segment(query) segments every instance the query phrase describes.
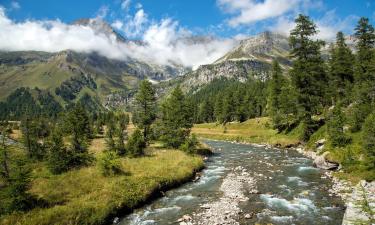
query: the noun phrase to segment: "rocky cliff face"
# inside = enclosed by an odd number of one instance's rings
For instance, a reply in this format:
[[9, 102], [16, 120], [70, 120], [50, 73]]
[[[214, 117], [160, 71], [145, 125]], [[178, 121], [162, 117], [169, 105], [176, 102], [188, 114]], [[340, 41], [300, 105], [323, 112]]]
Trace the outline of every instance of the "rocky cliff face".
[[260, 79], [264, 80], [267, 76], [267, 72], [271, 66], [268, 64], [257, 60], [249, 59], [247, 60], [229, 60], [218, 63], [207, 65], [200, 66], [198, 69], [188, 74], [183, 77], [182, 87], [185, 89], [190, 90], [209, 83], [216, 79], [224, 78], [231, 79], [235, 79], [241, 82], [245, 82], [249, 79]]
[[215, 79], [225, 78], [230, 79], [235, 79], [241, 82], [245, 82], [249, 79], [259, 79], [263, 80], [267, 79], [271, 64], [273, 59], [277, 59], [281, 64], [284, 69], [288, 69], [291, 63], [287, 58], [289, 50], [288, 38], [282, 35], [269, 32], [265, 32], [241, 41], [237, 47], [212, 64], [208, 65], [203, 65], [194, 71], [187, 74], [180, 79], [181, 85], [185, 90], [189, 90], [196, 89], [211, 82]]

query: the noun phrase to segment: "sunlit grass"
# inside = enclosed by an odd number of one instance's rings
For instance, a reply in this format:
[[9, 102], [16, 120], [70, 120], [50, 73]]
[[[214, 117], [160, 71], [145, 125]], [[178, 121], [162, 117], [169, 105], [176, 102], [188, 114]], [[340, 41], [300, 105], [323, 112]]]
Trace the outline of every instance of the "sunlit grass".
[[204, 138], [230, 141], [234, 141], [256, 143], [267, 143], [284, 147], [290, 145], [294, 145], [300, 142], [299, 141], [298, 135], [292, 132], [288, 134], [279, 133], [275, 130], [271, 129], [269, 124], [270, 124], [269, 118], [265, 117], [260, 118], [252, 119], [246, 121], [242, 123], [237, 122], [233, 122], [229, 123], [224, 126], [223, 125], [214, 123], [198, 124], [193, 127], [192, 132], [198, 136]]
[[[203, 167], [203, 161], [201, 157], [189, 155], [177, 150], [165, 149], [151, 147], [147, 149], [148, 156], [137, 158], [121, 158], [121, 167], [125, 174], [109, 177], [103, 177], [95, 165], [74, 170], [68, 172], [60, 175], [51, 175], [44, 165], [40, 163], [34, 165], [32, 187], [30, 193], [47, 202], [48, 206], [45, 208], [37, 208], [25, 213], [16, 213], [7, 216], [3, 216], [0, 220], [1, 224], [36, 224], [40, 225], [45, 224], [103, 224], [112, 215], [120, 210], [130, 210], [144, 202], [157, 191], [186, 181], [193, 176], [194, 172]], [[90, 151], [95, 155], [103, 149], [105, 145], [104, 139], [95, 139], [90, 147]]]

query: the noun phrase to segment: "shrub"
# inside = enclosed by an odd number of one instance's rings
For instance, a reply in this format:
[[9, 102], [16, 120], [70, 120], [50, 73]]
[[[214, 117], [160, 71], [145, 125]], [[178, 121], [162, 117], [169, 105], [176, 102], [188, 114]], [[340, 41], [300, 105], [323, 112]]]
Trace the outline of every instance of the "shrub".
[[100, 157], [99, 158], [97, 164], [102, 175], [105, 176], [114, 176], [114, 175], [122, 173], [121, 164], [120, 160], [117, 154], [112, 151], [104, 151]]
[[190, 154], [195, 152], [196, 148], [197, 144], [198, 146], [198, 142], [197, 138], [195, 134], [193, 134], [191, 138], [187, 138], [185, 141], [180, 147], [181, 150]]
[[126, 148], [127, 150], [130, 155], [135, 157], [139, 156], [144, 155], [144, 150], [146, 146], [146, 144], [144, 140], [142, 132], [138, 129], [136, 129], [129, 139]]

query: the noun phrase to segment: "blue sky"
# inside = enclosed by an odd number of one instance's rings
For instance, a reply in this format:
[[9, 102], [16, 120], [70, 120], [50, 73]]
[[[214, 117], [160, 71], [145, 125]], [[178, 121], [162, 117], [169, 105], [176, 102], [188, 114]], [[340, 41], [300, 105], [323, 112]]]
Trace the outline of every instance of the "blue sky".
[[[41, 20], [58, 19], [66, 23], [69, 23], [80, 18], [92, 18], [98, 16], [101, 12], [106, 11], [105, 19], [110, 22], [117, 20], [126, 22], [125, 18], [130, 15], [135, 14], [141, 5], [149, 20], [161, 21], [164, 18], [170, 18], [178, 22], [180, 26], [198, 34], [212, 33], [219, 36], [227, 37], [239, 34], [253, 34], [272, 27], [280, 17], [290, 17], [296, 13], [288, 11], [284, 14], [234, 26], [228, 25], [228, 21], [232, 18], [241, 13], [241, 8], [234, 12], [226, 12], [230, 4], [220, 4], [220, 0], [133, 0], [129, 1], [126, 11], [120, 5], [125, 1], [119, 0], [110, 1], [96, 0], [88, 0], [84, 1], [70, 0], [59, 1], [41, 0], [27, 0], [7, 1], [1, 0], [0, 4], [7, 9], [7, 13], [8, 17], [15, 21], [23, 21], [28, 19]], [[374, 23], [375, 15], [375, 1], [371, 0], [340, 0], [306, 1], [300, 0], [301, 4], [295, 5], [302, 8], [299, 11], [307, 14], [317, 21], [322, 20], [326, 20], [328, 26], [334, 26], [341, 23], [346, 20], [348, 24], [353, 26], [357, 17], [364, 16], [370, 18]], [[235, 0], [231, 2], [245, 2], [264, 3], [264, 0]], [[349, 33], [352, 27], [347, 27], [345, 31]], [[302, 4], [311, 4], [303, 8]], [[271, 0], [271, 2], [276, 2], [279, 0]]]
[[[238, 41], [258, 33], [268, 30], [287, 35], [294, 26], [294, 18], [300, 13], [309, 15], [316, 23], [320, 32], [316, 37], [328, 41], [333, 41], [338, 30], [351, 35], [355, 26], [361, 16], [368, 17], [373, 25], [375, 18], [375, 0], [116, 0], [112, 1], [96, 0], [85, 1], [77, 0], [0, 0], [0, 51], [27, 51], [32, 50], [52, 52], [56, 52], [68, 49], [80, 52], [96, 52], [110, 58], [122, 60], [129, 57], [161, 65], [168, 65], [177, 64], [195, 68], [200, 65], [214, 62], [236, 46]], [[94, 22], [101, 18], [106, 21], [121, 34], [127, 38], [141, 40], [143, 44], [139, 45], [132, 42], [117, 42], [113, 35], [107, 35], [85, 26], [72, 25], [72, 22], [81, 18], [92, 18]], [[202, 41], [191, 41], [190, 37], [199, 35], [215, 37]]]

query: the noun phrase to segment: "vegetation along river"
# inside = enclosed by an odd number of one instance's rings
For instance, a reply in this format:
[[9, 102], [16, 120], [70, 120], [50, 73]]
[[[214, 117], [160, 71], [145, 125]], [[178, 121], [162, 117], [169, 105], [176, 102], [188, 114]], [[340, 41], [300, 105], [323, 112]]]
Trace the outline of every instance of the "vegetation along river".
[[[206, 141], [214, 150], [215, 154], [207, 162], [207, 167], [198, 181], [188, 183], [178, 188], [167, 192], [165, 196], [137, 210], [132, 214], [122, 219], [120, 224], [124, 225], [129, 224], [135, 225], [142, 224], [178, 224], [178, 220], [184, 224], [289, 224], [307, 224], [332, 225], [341, 224], [344, 212], [344, 205], [339, 197], [331, 196], [328, 191], [332, 184], [330, 180], [324, 175], [324, 171], [314, 168], [311, 160], [294, 151], [288, 151], [277, 149], [268, 149], [264, 147], [216, 141]], [[186, 221], [181, 221], [183, 216]]]

